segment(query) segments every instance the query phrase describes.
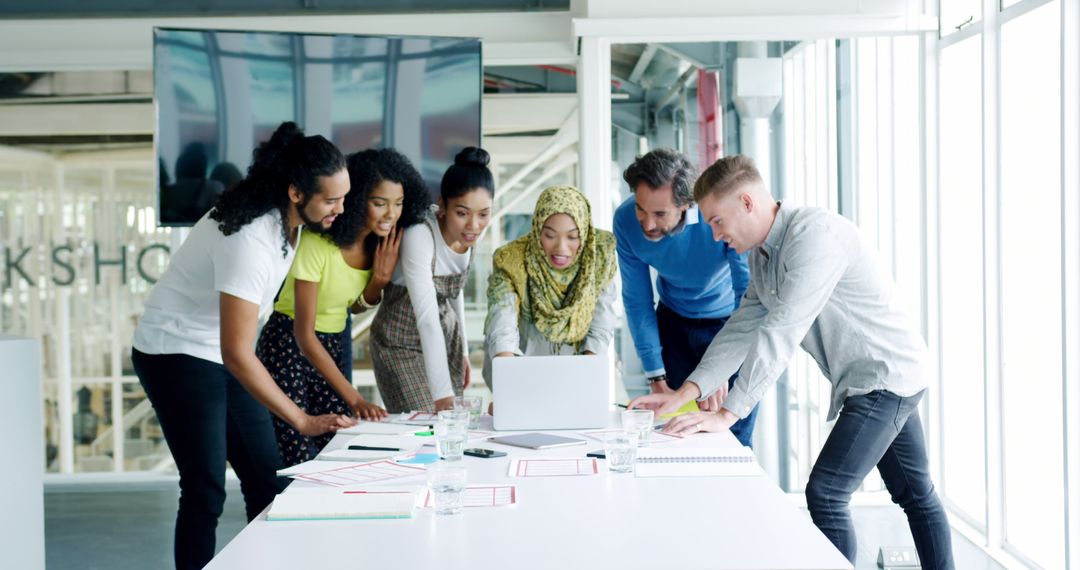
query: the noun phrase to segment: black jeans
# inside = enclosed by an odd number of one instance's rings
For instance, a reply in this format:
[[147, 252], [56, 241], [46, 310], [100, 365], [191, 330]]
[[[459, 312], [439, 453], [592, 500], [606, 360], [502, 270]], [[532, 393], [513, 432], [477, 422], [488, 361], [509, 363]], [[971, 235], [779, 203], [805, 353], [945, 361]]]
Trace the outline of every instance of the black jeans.
[[259, 514], [283, 488], [275, 472], [281, 465], [269, 414], [221, 364], [182, 354], [148, 355], [133, 349], [132, 357], [135, 371], [153, 406], [180, 475], [180, 494], [174, 541], [174, 556], [177, 569], [202, 568], [214, 557], [216, 526], [224, 506], [226, 459], [239, 477], [249, 522]]
[[924, 437], [917, 407], [925, 391], [910, 397], [902, 397], [880, 389], [865, 395], [847, 398], [810, 474], [805, 494], [813, 523], [854, 564], [857, 551], [855, 531], [848, 506], [852, 495], [875, 464], [893, 500], [905, 511], [923, 569], [954, 569], [949, 522], [930, 478]]
[[[659, 336], [662, 348], [662, 358], [670, 387], [677, 390], [699, 364], [712, 340], [726, 323], [727, 318], [705, 319], [693, 319], [684, 317], [659, 302], [656, 310]], [[755, 405], [748, 416], [735, 423], [730, 429], [732, 433], [743, 445], [752, 447], [752, 437], [758, 406]], [[729, 388], [733, 385], [738, 375], [737, 373], [729, 379]]]
[[346, 310], [346, 324], [345, 328], [340, 334], [341, 341], [343, 350], [342, 350], [336, 363], [345, 377], [350, 383], [352, 382], [353, 360], [353, 355], [352, 322], [351, 311]]

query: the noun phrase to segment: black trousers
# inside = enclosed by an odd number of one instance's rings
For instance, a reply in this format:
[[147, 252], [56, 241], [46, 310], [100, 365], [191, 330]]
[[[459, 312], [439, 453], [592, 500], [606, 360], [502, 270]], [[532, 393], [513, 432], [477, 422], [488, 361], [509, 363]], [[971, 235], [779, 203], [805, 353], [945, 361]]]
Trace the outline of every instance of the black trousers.
[[136, 373], [156, 413], [165, 438], [179, 471], [180, 494], [174, 541], [174, 556], [177, 569], [202, 568], [214, 557], [216, 527], [224, 506], [226, 460], [231, 464], [239, 479], [249, 521], [259, 514], [284, 487], [274, 473], [281, 465], [269, 411], [254, 399], [223, 365], [184, 354], [148, 355], [133, 349], [133, 362]]

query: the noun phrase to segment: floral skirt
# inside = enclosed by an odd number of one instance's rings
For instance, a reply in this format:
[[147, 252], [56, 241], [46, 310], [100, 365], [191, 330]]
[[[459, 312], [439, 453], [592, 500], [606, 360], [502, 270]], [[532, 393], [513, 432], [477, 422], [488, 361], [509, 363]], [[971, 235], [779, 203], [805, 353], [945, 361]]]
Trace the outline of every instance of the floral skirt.
[[[351, 411], [325, 378], [311, 364], [301, 351], [294, 334], [293, 319], [281, 313], [274, 312], [261, 332], [256, 349], [256, 355], [284, 393], [305, 412], [311, 415], [318, 415], [331, 413], [349, 415]], [[285, 466], [290, 466], [313, 459], [335, 434], [329, 433], [312, 437], [302, 435], [290, 424], [273, 415], [273, 421], [278, 448]], [[340, 362], [344, 347], [341, 333], [323, 333], [316, 331], [316, 336], [335, 362]]]

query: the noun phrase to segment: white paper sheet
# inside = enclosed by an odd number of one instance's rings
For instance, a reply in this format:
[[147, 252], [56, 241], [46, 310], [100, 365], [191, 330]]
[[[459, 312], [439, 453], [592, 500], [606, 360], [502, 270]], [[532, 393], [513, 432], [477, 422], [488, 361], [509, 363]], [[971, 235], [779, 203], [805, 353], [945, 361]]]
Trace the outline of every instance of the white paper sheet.
[[[516, 485], [468, 485], [464, 491], [463, 502], [463, 507], [483, 507], [506, 506], [516, 504]], [[433, 495], [428, 489], [423, 504], [425, 508], [433, 506]]]
[[510, 461], [509, 476], [514, 477], [539, 477], [562, 476], [586, 476], [599, 474], [599, 469], [596, 459], [592, 458], [515, 458]]
[[347, 487], [412, 476], [426, 474], [426, 468], [420, 466], [399, 464], [388, 460], [381, 460], [368, 463], [343, 466], [339, 468], [318, 472], [296, 475], [295, 478], [336, 487]]

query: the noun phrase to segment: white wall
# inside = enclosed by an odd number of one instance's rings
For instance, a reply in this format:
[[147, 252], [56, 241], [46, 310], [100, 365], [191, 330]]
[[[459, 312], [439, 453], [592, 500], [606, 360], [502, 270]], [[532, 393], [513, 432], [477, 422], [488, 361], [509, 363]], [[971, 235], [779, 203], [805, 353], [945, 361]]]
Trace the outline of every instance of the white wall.
[[0, 335], [0, 362], [4, 363], [4, 397], [0, 399], [0, 415], [11, 429], [5, 439], [4, 468], [0, 470], [0, 487], [4, 496], [3, 507], [0, 511], [0, 565], [6, 568], [45, 569], [43, 489], [43, 448], [42, 398], [40, 374], [39, 340]]
[[478, 13], [419, 15], [349, 15], [270, 17], [45, 19], [0, 21], [0, 72], [108, 69], [150, 69], [152, 62], [152, 30], [155, 26], [188, 28], [290, 31], [351, 34], [476, 37], [483, 41], [484, 65], [551, 64], [558, 63], [571, 64], [576, 61], [569, 13]]

